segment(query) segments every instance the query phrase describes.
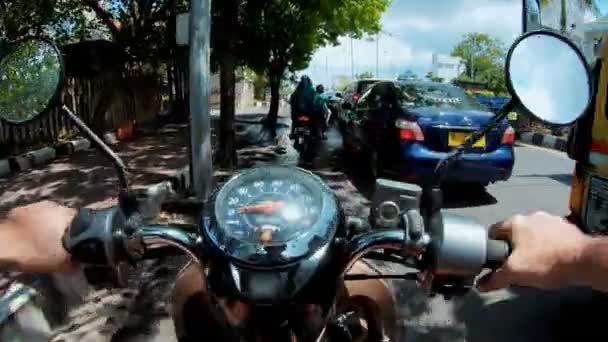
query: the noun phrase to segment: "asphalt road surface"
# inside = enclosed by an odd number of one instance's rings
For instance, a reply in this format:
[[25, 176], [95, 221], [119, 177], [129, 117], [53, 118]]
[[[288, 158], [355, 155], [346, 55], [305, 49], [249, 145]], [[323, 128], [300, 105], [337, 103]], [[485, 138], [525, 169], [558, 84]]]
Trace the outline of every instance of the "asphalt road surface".
[[[440, 296], [428, 298], [427, 293], [414, 285], [403, 281], [394, 284], [397, 298], [401, 305], [400, 316], [405, 329], [405, 341], [467, 341], [472, 342], [501, 341], [608, 341], [608, 330], [603, 327], [601, 318], [604, 314], [600, 309], [608, 307], [608, 299], [601, 294], [585, 289], [572, 289], [556, 291], [541, 291], [533, 289], [515, 288], [483, 295], [473, 290], [464, 297], [447, 300]], [[450, 212], [472, 217], [487, 226], [516, 213], [528, 213], [540, 210], [559, 215], [568, 214], [570, 179], [575, 164], [565, 154], [532, 146], [516, 145], [516, 162], [512, 177], [507, 181], [488, 186], [486, 190], [474, 192], [454, 189], [446, 194], [446, 206]], [[328, 160], [339, 160], [341, 152], [341, 137], [334, 130], [329, 135], [319, 173], [323, 176], [328, 172]], [[347, 170], [350, 183], [368, 200], [373, 187]], [[346, 202], [346, 210], [358, 212], [356, 205], [350, 206], [349, 202], [361, 202], [361, 197], [351, 194], [342, 197], [340, 193], [347, 185], [334, 186], [330, 179], [329, 183]], [[356, 169], [360, 162], [350, 157], [345, 168]], [[341, 167], [335, 166], [333, 172]]]

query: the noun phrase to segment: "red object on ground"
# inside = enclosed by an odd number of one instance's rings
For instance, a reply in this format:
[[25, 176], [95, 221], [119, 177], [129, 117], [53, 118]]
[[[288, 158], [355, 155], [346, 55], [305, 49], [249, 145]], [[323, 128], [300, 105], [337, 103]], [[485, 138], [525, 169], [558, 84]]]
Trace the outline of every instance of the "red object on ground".
[[134, 138], [135, 126], [135, 121], [130, 120], [126, 122], [119, 126], [118, 130], [117, 131], [117, 136], [119, 140], [129, 140], [133, 138]]

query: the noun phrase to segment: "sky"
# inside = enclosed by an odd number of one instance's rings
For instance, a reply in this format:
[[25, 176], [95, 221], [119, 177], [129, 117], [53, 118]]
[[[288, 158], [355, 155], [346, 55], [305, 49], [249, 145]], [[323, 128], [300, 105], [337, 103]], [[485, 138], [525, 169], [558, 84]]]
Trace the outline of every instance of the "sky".
[[598, 1], [597, 2], [598, 6], [600, 10], [603, 15], [608, 15], [608, 0], [600, 0]]
[[[453, 48], [460, 40], [464, 34], [471, 32], [484, 32], [501, 39], [508, 47], [521, 32], [521, 0], [433, 0], [429, 1], [411, 0], [392, 0], [392, 4], [383, 16], [381, 23], [383, 30], [377, 45], [375, 40], [352, 40], [354, 63], [351, 64], [351, 40], [347, 38], [340, 39], [340, 46], [322, 48], [316, 52], [308, 69], [302, 72], [310, 75], [314, 83], [323, 83], [330, 86], [341, 76], [351, 77], [352, 68], [356, 74], [368, 71], [375, 74], [378, 50], [379, 77], [393, 78], [409, 69], [422, 76], [430, 71], [432, 54], [436, 53], [449, 55]], [[608, 13], [608, 0], [598, 0], [598, 5], [603, 13]]]

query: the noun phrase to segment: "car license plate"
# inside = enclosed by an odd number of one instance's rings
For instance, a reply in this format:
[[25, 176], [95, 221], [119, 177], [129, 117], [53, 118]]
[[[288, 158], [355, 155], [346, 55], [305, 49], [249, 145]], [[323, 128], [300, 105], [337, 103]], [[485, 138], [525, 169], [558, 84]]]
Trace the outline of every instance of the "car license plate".
[[608, 233], [608, 179], [595, 176], [591, 176], [589, 183], [589, 189], [587, 197], [585, 213], [585, 224], [589, 231], [596, 233]]
[[[465, 141], [471, 134], [471, 133], [462, 132], [454, 131], [450, 131], [448, 137], [448, 144], [450, 147], [455, 146], [459, 146], [463, 145]], [[485, 148], [486, 144], [485, 136], [484, 136], [478, 140], [473, 146], [474, 147], [481, 148]]]

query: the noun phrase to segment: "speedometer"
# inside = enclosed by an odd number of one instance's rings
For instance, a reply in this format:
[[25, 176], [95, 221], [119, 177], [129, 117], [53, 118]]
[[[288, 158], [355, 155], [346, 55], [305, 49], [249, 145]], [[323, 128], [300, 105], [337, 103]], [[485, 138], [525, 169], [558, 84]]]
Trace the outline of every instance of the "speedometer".
[[313, 253], [334, 237], [338, 218], [338, 206], [336, 198], [331, 191], [318, 177], [307, 171], [295, 168], [275, 167], [267, 167], [246, 171], [232, 178], [221, 188], [214, 200], [212, 211], [212, 219], [204, 230], [217, 247], [235, 259], [260, 266], [267, 266], [286, 263]]

